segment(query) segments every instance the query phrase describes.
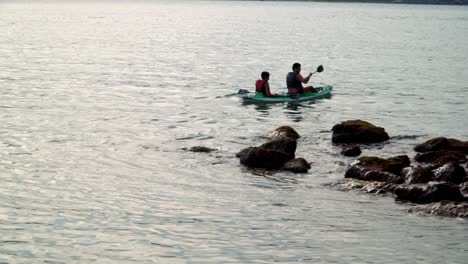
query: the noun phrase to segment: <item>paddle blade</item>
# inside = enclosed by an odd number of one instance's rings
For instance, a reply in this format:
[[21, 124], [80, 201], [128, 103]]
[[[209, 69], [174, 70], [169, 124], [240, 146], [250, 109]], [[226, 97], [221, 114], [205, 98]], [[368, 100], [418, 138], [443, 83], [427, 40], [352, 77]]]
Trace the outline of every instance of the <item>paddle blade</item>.
[[317, 68], [317, 72], [319, 72], [319, 73], [323, 71], [324, 69], [322, 65], [319, 65]]

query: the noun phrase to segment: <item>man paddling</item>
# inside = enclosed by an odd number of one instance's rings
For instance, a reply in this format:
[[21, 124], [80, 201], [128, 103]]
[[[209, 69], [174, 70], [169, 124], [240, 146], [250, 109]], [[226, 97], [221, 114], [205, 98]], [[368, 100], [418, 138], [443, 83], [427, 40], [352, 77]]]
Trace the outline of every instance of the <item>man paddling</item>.
[[311, 73], [306, 77], [305, 78], [300, 74], [301, 70], [301, 64], [299, 63], [294, 63], [292, 67], [293, 71], [288, 73], [286, 77], [286, 82], [288, 90], [288, 95], [296, 97], [300, 94], [309, 93], [316, 93], [317, 91], [313, 86], [309, 86], [305, 87], [302, 86], [302, 83], [307, 84], [309, 81], [313, 73]]

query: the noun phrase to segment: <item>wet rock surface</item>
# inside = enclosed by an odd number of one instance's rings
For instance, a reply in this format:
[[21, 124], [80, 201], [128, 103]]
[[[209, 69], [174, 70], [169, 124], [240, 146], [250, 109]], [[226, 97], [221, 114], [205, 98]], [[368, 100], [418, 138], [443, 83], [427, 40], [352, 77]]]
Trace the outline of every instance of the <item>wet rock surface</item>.
[[421, 213], [439, 215], [439, 216], [454, 217], [468, 218], [468, 203], [465, 202], [461, 203], [457, 203], [446, 201], [442, 201], [444, 202], [430, 203], [432, 204], [417, 205], [410, 207], [409, 212], [414, 213]]
[[463, 201], [464, 198], [460, 191], [460, 187], [458, 185], [449, 183], [432, 182], [429, 184], [422, 184], [402, 185], [395, 187], [394, 192], [398, 199], [407, 201], [419, 204], [423, 204], [436, 202], [443, 201]]
[[334, 187], [343, 190], [357, 189], [367, 193], [385, 194], [394, 196], [400, 202], [419, 204], [411, 207], [410, 212], [418, 212], [455, 217], [468, 217], [468, 179], [465, 162], [467, 162], [465, 148], [465, 142], [456, 139], [436, 138], [417, 145], [414, 149], [421, 152], [415, 155], [412, 163], [408, 156], [404, 155], [386, 158], [364, 156], [354, 161], [345, 172], [345, 179], [336, 183]]
[[240, 159], [240, 163], [250, 168], [263, 168], [269, 170], [278, 170], [278, 169], [290, 171], [298, 173], [306, 173], [310, 168], [309, 162], [302, 158], [295, 158], [295, 153], [297, 146], [297, 140], [301, 137], [294, 129], [288, 126], [280, 126], [272, 134], [269, 141], [257, 147], [249, 147], [242, 150], [235, 155]]
[[341, 152], [342, 155], [350, 157], [354, 157], [358, 156], [362, 153], [361, 149], [359, 145], [354, 145], [350, 147], [345, 147]]
[[432, 139], [431, 139], [424, 142], [415, 146], [414, 149], [417, 152], [425, 152], [443, 150], [461, 151], [465, 153], [466, 154], [468, 154], [468, 142], [450, 138], [442, 137], [437, 137]]
[[410, 161], [408, 157], [404, 155], [401, 156], [397, 156], [385, 159], [386, 158], [372, 157], [366, 156], [360, 158], [352, 164], [348, 169], [345, 174], [345, 178], [354, 178], [362, 180], [371, 181], [378, 181], [392, 183], [402, 183], [404, 179], [401, 172], [403, 168], [410, 166]]
[[189, 148], [190, 149], [184, 148], [182, 149], [185, 150], [192, 152], [198, 152], [207, 153], [217, 150], [215, 149], [214, 149], [202, 146], [196, 146]]
[[305, 159], [301, 158], [297, 158], [286, 162], [282, 168], [284, 170], [290, 171], [298, 173], [306, 173], [311, 167], [310, 165]]
[[421, 163], [430, 163], [438, 165], [442, 165], [449, 162], [462, 163], [466, 162], [468, 160], [467, 159], [464, 152], [459, 151], [443, 150], [439, 150], [435, 151], [431, 151], [423, 153], [419, 153], [414, 156], [414, 160]]
[[333, 132], [332, 137], [332, 142], [337, 143], [373, 143], [382, 142], [388, 140], [389, 136], [384, 128], [376, 126], [366, 121], [360, 120], [349, 120], [335, 125], [332, 129]]

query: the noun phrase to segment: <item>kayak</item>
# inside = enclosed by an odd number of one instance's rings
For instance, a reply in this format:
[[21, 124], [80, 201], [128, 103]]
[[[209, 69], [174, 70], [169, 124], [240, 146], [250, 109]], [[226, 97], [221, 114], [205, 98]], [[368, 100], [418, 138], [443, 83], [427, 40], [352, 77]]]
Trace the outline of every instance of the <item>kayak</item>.
[[289, 96], [285, 95], [278, 96], [272, 97], [267, 97], [261, 93], [257, 93], [254, 95], [247, 95], [242, 97], [244, 102], [261, 103], [270, 103], [293, 102], [300, 102], [313, 100], [326, 97], [331, 95], [331, 92], [333, 88], [332, 86], [325, 86], [321, 87], [314, 87], [320, 91], [316, 93], [312, 93], [302, 94], [297, 97], [299, 98], [293, 98]]

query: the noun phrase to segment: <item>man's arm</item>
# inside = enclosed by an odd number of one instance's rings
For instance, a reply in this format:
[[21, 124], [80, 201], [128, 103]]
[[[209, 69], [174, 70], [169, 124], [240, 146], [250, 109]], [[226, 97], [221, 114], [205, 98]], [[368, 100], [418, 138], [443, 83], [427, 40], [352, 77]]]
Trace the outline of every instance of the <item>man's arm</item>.
[[312, 73], [311, 73], [305, 78], [303, 78], [301, 74], [299, 74], [297, 75], [297, 79], [301, 82], [305, 84], [307, 84], [310, 79], [310, 78], [312, 75]]
[[265, 92], [268, 97], [272, 96], [271, 92], [270, 91], [269, 83], [267, 81], [265, 84]]

